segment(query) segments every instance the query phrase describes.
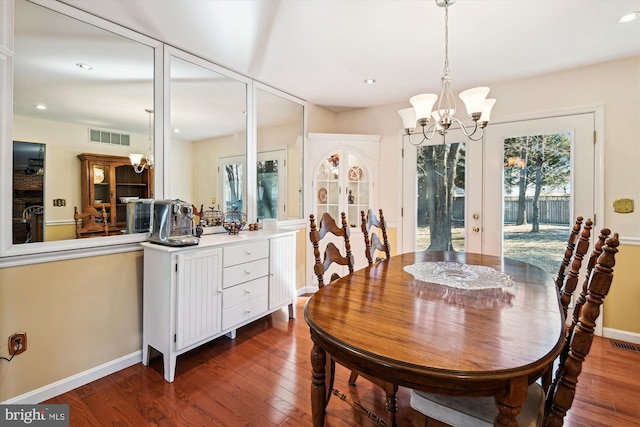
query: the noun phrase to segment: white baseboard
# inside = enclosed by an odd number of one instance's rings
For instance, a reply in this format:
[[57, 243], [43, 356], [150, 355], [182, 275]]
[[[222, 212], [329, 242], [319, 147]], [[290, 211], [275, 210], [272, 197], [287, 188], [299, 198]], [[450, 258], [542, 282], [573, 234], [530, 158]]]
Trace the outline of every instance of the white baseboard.
[[300, 296], [306, 294], [314, 293], [318, 291], [318, 287], [316, 286], [308, 286], [301, 288], [297, 289], [297, 295]]
[[142, 361], [142, 352], [140, 350], [104, 364], [53, 383], [0, 403], [5, 404], [37, 404], [106, 376], [133, 365]]
[[640, 344], [640, 334], [611, 328], [603, 328], [603, 337], [637, 344]]

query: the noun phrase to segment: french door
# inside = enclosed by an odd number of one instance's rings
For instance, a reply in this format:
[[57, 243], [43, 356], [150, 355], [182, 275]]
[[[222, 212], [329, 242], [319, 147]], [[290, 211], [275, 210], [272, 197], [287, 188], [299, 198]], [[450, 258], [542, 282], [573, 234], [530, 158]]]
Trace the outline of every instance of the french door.
[[246, 162], [245, 156], [231, 156], [229, 157], [220, 157], [218, 161], [219, 187], [218, 192], [221, 196], [220, 205], [223, 212], [246, 212], [243, 205], [245, 186], [244, 182], [245, 178]]
[[[594, 137], [594, 112], [493, 124], [486, 129], [485, 141], [468, 141], [458, 129], [447, 133], [447, 146], [437, 140], [414, 147], [407, 136], [403, 137], [403, 189], [402, 248], [404, 252], [422, 249], [468, 251], [532, 261], [523, 247], [511, 242], [520, 238], [530, 247], [545, 247], [551, 255], [547, 272], [558, 268], [570, 227], [578, 215], [594, 219], [597, 210], [595, 204], [597, 177]], [[513, 204], [525, 217], [513, 217]], [[594, 224], [594, 235], [598, 230]]]
[[286, 219], [286, 198], [287, 190], [286, 185], [287, 179], [286, 164], [287, 150], [284, 148], [277, 150], [258, 152], [257, 157], [257, 217], [259, 220], [266, 219]]
[[[422, 249], [467, 251], [518, 259], [538, 266], [555, 277], [565, 250], [570, 228], [578, 215], [593, 219], [589, 254], [602, 226], [597, 220], [603, 216], [602, 199], [602, 142], [596, 139], [595, 126], [596, 112], [591, 112], [489, 125], [483, 142], [467, 142], [459, 130], [446, 135], [450, 146], [415, 147], [405, 135], [403, 142], [403, 187], [402, 248], [404, 252]], [[596, 335], [602, 335], [602, 315], [596, 325]], [[587, 262], [583, 262], [580, 281], [584, 279]], [[442, 222], [449, 228], [443, 231]]]

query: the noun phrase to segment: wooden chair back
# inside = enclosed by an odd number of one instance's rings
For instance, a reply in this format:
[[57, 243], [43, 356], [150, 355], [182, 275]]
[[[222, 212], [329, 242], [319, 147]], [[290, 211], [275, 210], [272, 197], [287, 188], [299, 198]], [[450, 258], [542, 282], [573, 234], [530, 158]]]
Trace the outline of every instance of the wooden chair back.
[[567, 270], [575, 249], [575, 243], [579, 235], [582, 226], [583, 218], [582, 216], [578, 216], [574, 225], [571, 230], [568, 240], [567, 247], [560, 265], [558, 273], [556, 280], [556, 285], [559, 291], [561, 291], [563, 286]]
[[[361, 229], [364, 237], [365, 247], [365, 252], [369, 265], [373, 265], [374, 259], [377, 261], [383, 259], [379, 257], [374, 258], [376, 251], [385, 253], [387, 260], [390, 256], [390, 246], [388, 240], [386, 229], [386, 221], [385, 221], [382, 209], [379, 209], [379, 218], [377, 218], [373, 209], [369, 209], [365, 216], [365, 211], [361, 211]], [[379, 236], [375, 231], [371, 231], [372, 226], [378, 228], [382, 232], [383, 240], [381, 243]]]
[[544, 425], [550, 427], [562, 426], [564, 418], [572, 404], [579, 375], [582, 369], [582, 365], [591, 348], [596, 321], [600, 314], [600, 307], [609, 291], [613, 277], [613, 268], [615, 264], [615, 255], [618, 251], [618, 236], [616, 232], [613, 237], [607, 238], [588, 279], [585, 301], [579, 310], [579, 316], [568, 345], [563, 350], [561, 357], [561, 362], [552, 385], [548, 393], [545, 408], [545, 416]]
[[[345, 212], [341, 212], [341, 219], [342, 227], [338, 226], [333, 218], [330, 214], [325, 212], [320, 219], [319, 226], [316, 226], [315, 216], [311, 213], [310, 218], [310, 230], [309, 237], [312, 244], [315, 261], [314, 268], [314, 273], [318, 279], [318, 285], [321, 289], [324, 285], [324, 274], [333, 263], [340, 265], [347, 266], [349, 273], [353, 273], [353, 266], [354, 262], [350, 244], [350, 234]], [[343, 256], [340, 250], [333, 242], [327, 243], [322, 259], [320, 251], [320, 241], [329, 234], [343, 238], [346, 255]], [[331, 277], [330, 282], [340, 277], [335, 272]]]
[[567, 317], [568, 308], [579, 279], [579, 272], [582, 265], [583, 259], [588, 250], [589, 246], [591, 230], [593, 223], [591, 219], [587, 219], [584, 223], [580, 237], [576, 245], [571, 261], [569, 272], [565, 278], [564, 283], [561, 289], [561, 294], [560, 298], [565, 318]]
[[76, 238], [92, 237], [98, 235], [108, 235], [108, 226], [106, 210], [104, 208], [99, 212], [95, 207], [91, 206], [86, 207], [85, 210], [80, 213], [75, 205], [74, 208], [74, 217], [76, 228]]

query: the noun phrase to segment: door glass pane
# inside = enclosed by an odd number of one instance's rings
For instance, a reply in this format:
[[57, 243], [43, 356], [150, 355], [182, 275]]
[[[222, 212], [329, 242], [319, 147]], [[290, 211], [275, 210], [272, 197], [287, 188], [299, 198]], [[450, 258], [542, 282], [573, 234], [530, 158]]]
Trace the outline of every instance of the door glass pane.
[[339, 181], [340, 175], [340, 157], [339, 153], [334, 153], [328, 157], [322, 162], [317, 171], [317, 186], [318, 190], [316, 196], [317, 214], [317, 218], [321, 218], [322, 214], [327, 212], [337, 221], [339, 221], [339, 217], [340, 208], [339, 204], [340, 200], [340, 185]]
[[361, 222], [360, 211], [368, 211], [370, 203], [369, 190], [370, 183], [368, 170], [361, 159], [355, 155], [350, 153], [347, 155], [346, 176], [346, 181], [347, 223], [352, 227], [358, 227]]
[[242, 212], [243, 208], [242, 204], [243, 196], [242, 192], [243, 188], [243, 163], [229, 163], [224, 166], [222, 173], [223, 187], [223, 197], [222, 204], [225, 212], [230, 212], [235, 211]]
[[540, 267], [554, 276], [565, 250], [571, 224], [571, 149], [573, 132], [512, 137], [504, 139], [504, 196], [503, 253], [505, 257], [522, 260]]
[[416, 160], [417, 172], [417, 225], [416, 250], [447, 250], [464, 251], [465, 173], [465, 143], [460, 142], [444, 145], [430, 145], [418, 147]]
[[257, 165], [258, 193], [258, 219], [265, 219], [278, 218], [278, 195], [279, 177], [278, 160], [269, 160], [265, 161], [258, 161]]

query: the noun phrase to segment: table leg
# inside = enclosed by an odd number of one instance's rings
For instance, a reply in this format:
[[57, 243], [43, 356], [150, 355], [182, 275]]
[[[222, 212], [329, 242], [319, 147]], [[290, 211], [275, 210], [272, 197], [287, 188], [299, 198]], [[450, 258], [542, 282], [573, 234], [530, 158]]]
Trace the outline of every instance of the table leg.
[[388, 425], [392, 427], [397, 427], [396, 414], [398, 410], [397, 401], [397, 386], [394, 386], [394, 393], [386, 393], [386, 409], [388, 416]]
[[311, 353], [312, 377], [311, 392], [312, 414], [313, 427], [324, 427], [325, 411], [326, 413], [325, 406], [327, 393], [326, 386], [326, 374], [325, 370], [326, 360], [326, 354], [324, 349], [316, 343], [314, 343]]
[[496, 396], [495, 401], [499, 412], [494, 421], [494, 427], [517, 427], [518, 423], [516, 417], [521, 411], [522, 406], [526, 399], [528, 388], [528, 377], [518, 377], [510, 381], [508, 394]]

